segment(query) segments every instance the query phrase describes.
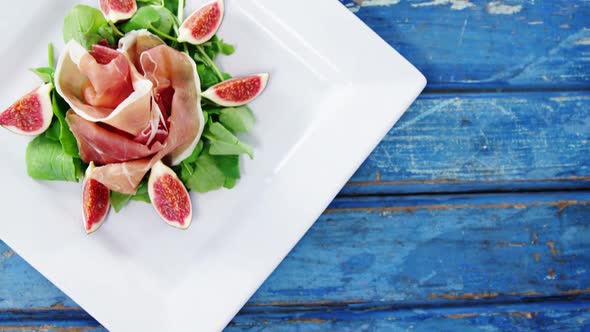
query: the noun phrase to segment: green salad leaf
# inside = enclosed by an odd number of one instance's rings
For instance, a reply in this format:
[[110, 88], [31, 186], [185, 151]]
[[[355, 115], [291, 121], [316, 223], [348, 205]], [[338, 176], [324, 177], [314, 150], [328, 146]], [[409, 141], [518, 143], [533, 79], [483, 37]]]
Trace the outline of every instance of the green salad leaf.
[[53, 68], [49, 67], [42, 67], [38, 68], [33, 68], [29, 70], [34, 73], [45, 83], [49, 83], [53, 81], [54, 71], [55, 71]]
[[[168, 9], [170, 11], [175, 14], [178, 13], [179, 5], [180, 0], [162, 0], [164, 7]], [[183, 9], [186, 5], [186, 3], [184, 0], [183, 3]]]
[[54, 141], [59, 142], [59, 138], [61, 131], [61, 129], [59, 121], [58, 121], [53, 120], [50, 126], [45, 133], [44, 133], [46, 137]]
[[231, 55], [235, 52], [235, 48], [233, 45], [226, 43], [215, 34], [210, 40], [203, 44], [205, 51], [210, 57], [214, 61], [219, 54], [223, 54], [227, 56]]
[[254, 127], [255, 121], [254, 114], [248, 106], [241, 106], [243, 107], [232, 108], [228, 108], [222, 109], [220, 113], [219, 118], [220, 123], [230, 130], [236, 133], [244, 133], [248, 132]]
[[220, 81], [215, 72], [212, 68], [208, 66], [203, 63], [198, 63], [197, 66], [197, 71], [199, 75], [201, 86], [201, 88], [203, 91], [216, 84], [220, 82]]
[[232, 188], [240, 177], [239, 160], [239, 156], [219, 156], [211, 155], [208, 149], [204, 149], [194, 163], [182, 163], [181, 178], [187, 187], [192, 190], [202, 193], [218, 189], [222, 187]]
[[138, 186], [136, 194], [134, 195], [123, 194], [118, 192], [111, 191], [110, 200], [111, 204], [117, 213], [120, 212], [123, 207], [131, 200], [135, 201], [139, 201], [149, 203], [151, 202], [148, 192], [148, 176], [146, 175], [142, 181]]
[[151, 31], [163, 37], [166, 37], [164, 35], [170, 36], [176, 23], [176, 18], [173, 13], [165, 7], [150, 5], [139, 8], [132, 18], [121, 26], [121, 30], [126, 33], [133, 30], [146, 29]]
[[220, 123], [214, 122], [209, 125], [205, 130], [203, 136], [209, 140], [211, 145], [210, 152], [213, 155], [239, 155], [245, 153], [249, 155], [252, 160], [253, 158], [253, 148], [242, 142], [230, 131]]
[[88, 50], [95, 44], [105, 39], [105, 27], [108, 27], [108, 23], [100, 10], [86, 5], [76, 4], [65, 16], [63, 24], [63, 38], [66, 43], [73, 39], [77, 41]]
[[71, 131], [65, 119], [65, 114], [69, 108], [69, 106], [55, 90], [52, 95], [52, 100], [53, 112], [58, 121], [60, 130], [58, 138], [63, 148], [65, 154], [72, 157], [79, 158], [79, 152], [76, 138]]
[[68, 181], [77, 182], [83, 175], [83, 166], [81, 160], [73, 157], [65, 153], [60, 143], [49, 138], [44, 134], [39, 136], [29, 143], [26, 152], [26, 159], [27, 171], [30, 177], [38, 180], [59, 181]]

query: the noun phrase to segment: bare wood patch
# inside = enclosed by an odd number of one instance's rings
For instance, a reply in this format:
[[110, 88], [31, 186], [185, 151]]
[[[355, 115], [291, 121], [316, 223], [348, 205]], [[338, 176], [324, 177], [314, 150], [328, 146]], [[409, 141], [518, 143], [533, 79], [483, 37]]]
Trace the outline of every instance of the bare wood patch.
[[557, 256], [557, 252], [555, 248], [555, 242], [551, 241], [547, 241], [546, 244], [549, 248], [551, 252], [552, 257], [556, 257]]
[[477, 314], [475, 313], [466, 313], [462, 314], [456, 314], [446, 315], [443, 317], [454, 319], [459, 319], [471, 317], [477, 316]]
[[448, 293], [440, 295], [435, 294], [431, 294], [427, 299], [431, 300], [434, 299], [438, 299], [461, 300], [470, 300], [489, 299], [497, 297], [500, 294], [494, 292], [486, 293], [472, 293], [468, 292], [468, 293], [459, 294], [455, 293]]

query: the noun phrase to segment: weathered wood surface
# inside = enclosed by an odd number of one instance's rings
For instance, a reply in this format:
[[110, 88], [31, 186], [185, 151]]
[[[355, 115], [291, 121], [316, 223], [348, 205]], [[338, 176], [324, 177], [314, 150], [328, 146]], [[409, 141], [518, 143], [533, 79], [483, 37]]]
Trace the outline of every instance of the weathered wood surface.
[[[340, 0], [382, 37], [421, 69], [429, 80], [427, 90], [367, 160], [322, 217], [228, 327], [228, 331], [259, 330], [279, 331], [440, 330], [545, 330], [549, 331], [590, 330], [590, 75], [590, 1], [580, 0], [533, 1], [527, 0], [363, 0]], [[104, 331], [99, 324], [0, 241], [0, 331]]]
[[[384, 307], [360, 311], [345, 307], [333, 308], [323, 311], [301, 308], [297, 312], [281, 310], [266, 311], [247, 308], [231, 322], [225, 331], [352, 331], [422, 331], [426, 332], [437, 331], [582, 331], [590, 329], [590, 303], [586, 301], [556, 301], [547, 303], [528, 303], [497, 306], [438, 308], [418, 309], [391, 309]], [[106, 331], [81, 311], [59, 313], [60, 321], [50, 320], [30, 321], [16, 313], [3, 331], [86, 332], [101, 332]], [[48, 313], [49, 317], [56, 317], [56, 313]]]
[[511, 0], [362, 0], [363, 7], [356, 5], [362, 1], [340, 0], [354, 11], [369, 26], [391, 45], [415, 64], [428, 78], [430, 90], [453, 89], [520, 89], [543, 88], [553, 89], [588, 88], [590, 83], [590, 2], [581, 0], [559, 0], [545, 1]]
[[342, 194], [356, 194], [516, 190], [560, 190], [590, 187], [590, 92], [551, 93], [540, 92], [536, 93], [496, 93], [451, 95], [445, 94], [428, 94], [420, 97], [365, 162], [343, 190]]
[[[484, 306], [482, 317], [466, 321], [476, 325], [482, 320], [496, 321], [495, 308], [525, 302], [578, 300], [587, 307], [590, 296], [590, 193], [561, 193], [457, 195], [350, 198], [337, 198], [308, 234], [254, 296], [244, 310], [244, 315], [251, 316], [253, 312], [279, 322], [286, 317], [307, 317], [306, 311], [313, 311], [310, 317], [329, 315], [333, 309], [344, 310], [349, 320], [368, 311], [385, 311], [374, 316], [368, 316], [369, 324], [386, 327], [383, 317], [405, 311], [423, 310], [435, 320], [448, 315], [458, 315], [470, 305]], [[4, 245], [0, 260], [0, 268], [3, 272], [0, 278], [0, 321], [28, 324], [26, 318], [41, 325], [47, 323], [44, 317], [53, 313], [63, 315], [65, 320], [81, 321], [84, 325], [91, 321], [76, 305], [34, 271], [19, 257]], [[252, 324], [256, 319], [237, 317], [234, 325]], [[579, 308], [575, 306], [565, 310], [573, 316]], [[437, 314], [434, 310], [450, 310], [445, 314]], [[411, 322], [411, 315], [405, 315], [405, 322]], [[317, 324], [332, 321], [327, 318]]]

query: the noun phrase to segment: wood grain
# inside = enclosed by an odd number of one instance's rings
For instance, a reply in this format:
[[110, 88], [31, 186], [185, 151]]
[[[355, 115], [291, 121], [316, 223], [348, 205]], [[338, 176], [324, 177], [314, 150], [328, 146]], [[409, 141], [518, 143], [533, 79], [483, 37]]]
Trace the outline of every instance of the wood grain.
[[590, 92], [546, 93], [505, 93], [448, 95], [442, 94], [422, 96], [401, 119], [364, 163], [343, 190], [343, 194], [355, 194], [477, 191], [518, 190], [559, 190], [581, 188], [590, 188]]
[[[515, 194], [406, 196], [337, 198], [312, 229], [248, 303], [245, 310], [288, 310], [284, 317], [292, 317], [294, 312], [309, 310], [324, 311], [342, 307], [360, 312], [383, 306], [395, 311], [405, 308], [425, 308], [464, 307], [475, 304], [497, 306], [524, 301], [544, 301], [548, 299], [590, 299], [590, 280], [588, 268], [590, 264], [590, 193], [561, 193]], [[78, 307], [5, 246], [0, 261], [0, 299], [0, 320], [19, 314], [44, 313], [69, 314]]]
[[[445, 308], [419, 308], [391, 309], [383, 306], [361, 311], [348, 307], [322, 308], [315, 310], [304, 308], [296, 312], [265, 308], [247, 308], [238, 315], [226, 329], [226, 331], [343, 331], [407, 331], [479, 331], [483, 330], [518, 331], [583, 331], [590, 327], [590, 302], [586, 301], [571, 302], [567, 301], [554, 301], [545, 303], [528, 303], [488, 306], [451, 307]], [[66, 320], [49, 322], [24, 320], [16, 314], [12, 325], [0, 330], [5, 331], [82, 332], [106, 332], [88, 317], [89, 320]]]
[[429, 80], [428, 90], [465, 89], [469, 90], [480, 89], [571, 89], [588, 88], [590, 84], [590, 33], [590, 3], [586, 1], [557, 0], [547, 1], [514, 0], [506, 1], [480, 0], [463, 1], [400, 0], [365, 0], [361, 6], [351, 0], [340, 0], [346, 5], [364, 22], [420, 69]]

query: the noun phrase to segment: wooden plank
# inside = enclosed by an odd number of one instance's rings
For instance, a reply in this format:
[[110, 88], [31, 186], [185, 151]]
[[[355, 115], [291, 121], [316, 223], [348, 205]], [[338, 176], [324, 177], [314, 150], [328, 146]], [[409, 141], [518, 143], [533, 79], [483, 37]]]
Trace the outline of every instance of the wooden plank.
[[343, 190], [342, 194], [374, 194], [516, 190], [566, 190], [578, 188], [590, 188], [590, 92], [564, 93], [505, 93], [448, 95], [442, 94], [422, 96], [408, 111], [364, 163]]
[[370, 0], [340, 0], [346, 5], [362, 20], [385, 40], [419, 68], [429, 80], [428, 89], [480, 89], [485, 88], [520, 89], [543, 88], [588, 88], [590, 81], [590, 24], [590, 2], [582, 0], [566, 0], [544, 1], [515, 0], [505, 1], [479, 0], [466, 1], [394, 0], [379, 1]]
[[261, 313], [251, 312], [240, 313], [225, 331], [261, 330], [276, 331], [540, 331], [585, 331], [590, 328], [590, 303], [562, 302], [548, 302], [550, 303], [518, 304], [499, 306], [479, 306], [447, 308], [425, 308], [392, 309], [384, 307], [367, 310], [359, 310], [352, 308], [335, 308], [318, 311], [302, 311], [294, 313], [274, 312]]
[[[248, 306], [316, 305], [329, 303], [335, 305], [372, 305], [376, 303], [415, 306], [517, 301], [559, 296], [590, 297], [590, 192], [575, 193], [460, 195], [341, 198], [337, 199], [251, 300]], [[33, 308], [50, 311], [51, 306], [69, 309], [74, 305], [16, 255], [2, 253], [0, 263], [0, 308], [5, 310]]]
[[[246, 308], [238, 314], [226, 329], [226, 331], [323, 331], [389, 331], [393, 330], [434, 331], [479, 331], [483, 330], [518, 331], [583, 331], [590, 328], [590, 301], [554, 301], [550, 302], [512, 304], [506, 305], [432, 308], [390, 308], [383, 306], [360, 310], [353, 307], [331, 307], [291, 309], [286, 310], [274, 308]], [[37, 314], [33, 320], [21, 313], [16, 313], [2, 321], [4, 327], [0, 327], [1, 331], [28, 331], [93, 332], [106, 331], [88, 316], [84, 319], [74, 318], [65, 320], [62, 313], [54, 312], [54, 317], [47, 313]], [[49, 320], [52, 316], [54, 321]]]

